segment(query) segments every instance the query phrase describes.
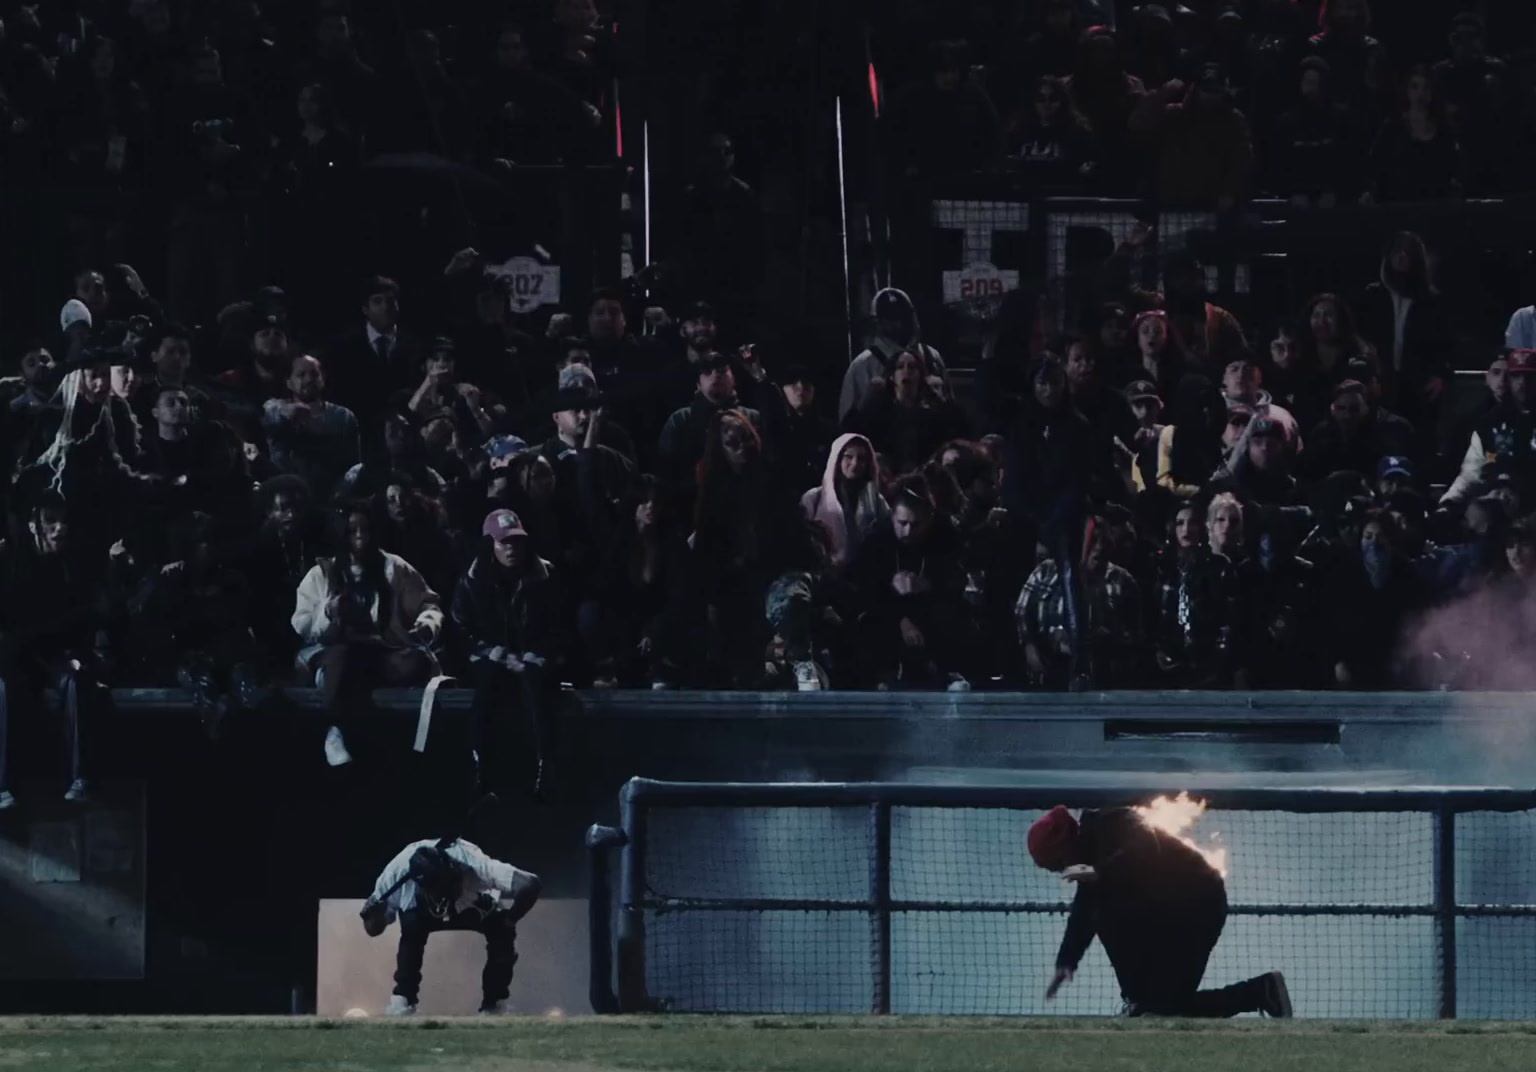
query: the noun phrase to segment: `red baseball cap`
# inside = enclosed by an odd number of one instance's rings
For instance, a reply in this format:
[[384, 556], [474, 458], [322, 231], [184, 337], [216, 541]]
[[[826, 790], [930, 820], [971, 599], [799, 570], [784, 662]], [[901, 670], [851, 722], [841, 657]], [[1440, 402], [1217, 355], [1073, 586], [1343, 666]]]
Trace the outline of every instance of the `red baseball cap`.
[[498, 509], [488, 514], [483, 523], [482, 534], [494, 540], [504, 540], [528, 535], [517, 514], [509, 509]]
[[1057, 805], [1030, 826], [1026, 839], [1029, 854], [1036, 864], [1042, 868], [1053, 871], [1060, 871], [1072, 862], [1072, 851], [1076, 842], [1079, 828], [1076, 820], [1065, 806]]

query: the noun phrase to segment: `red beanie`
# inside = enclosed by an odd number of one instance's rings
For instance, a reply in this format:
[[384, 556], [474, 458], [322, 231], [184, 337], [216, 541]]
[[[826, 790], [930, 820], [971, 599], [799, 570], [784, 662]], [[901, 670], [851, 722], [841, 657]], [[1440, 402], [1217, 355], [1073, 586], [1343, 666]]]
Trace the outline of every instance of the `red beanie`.
[[1027, 846], [1029, 854], [1037, 865], [1048, 870], [1059, 871], [1071, 863], [1071, 852], [1076, 841], [1078, 832], [1078, 823], [1065, 806], [1057, 805], [1030, 826], [1027, 836]]

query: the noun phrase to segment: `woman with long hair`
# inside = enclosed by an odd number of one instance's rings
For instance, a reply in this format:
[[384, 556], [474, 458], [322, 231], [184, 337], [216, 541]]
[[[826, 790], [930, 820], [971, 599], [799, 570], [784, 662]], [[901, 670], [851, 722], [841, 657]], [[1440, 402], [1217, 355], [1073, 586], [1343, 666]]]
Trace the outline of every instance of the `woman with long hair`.
[[1449, 359], [1454, 349], [1454, 334], [1440, 297], [1432, 258], [1422, 238], [1414, 232], [1402, 231], [1393, 236], [1382, 255], [1378, 280], [1367, 288], [1360, 303], [1361, 332], [1375, 345], [1381, 356], [1380, 366], [1394, 406], [1419, 425], [1433, 415], [1453, 373]]
[[881, 483], [879, 461], [869, 440], [859, 434], [847, 433], [836, 439], [829, 452], [821, 485], [805, 492], [800, 503], [808, 519], [820, 525], [827, 533], [831, 560], [835, 566], [842, 567], [854, 556], [863, 540], [889, 517], [889, 507], [880, 494]]
[[1095, 169], [1097, 154], [1093, 136], [1085, 119], [1072, 108], [1068, 91], [1060, 79], [1044, 76], [1038, 78], [1021, 105], [1008, 133], [1007, 156], [1018, 165], [1029, 178], [1033, 189], [1083, 189]]
[[744, 685], [759, 678], [768, 636], [763, 601], [770, 583], [790, 566], [803, 566], [809, 557], [804, 515], [791, 498], [782, 497], [763, 455], [762, 443], [749, 417], [740, 410], [723, 410], [714, 417], [707, 431], [704, 455], [699, 464], [690, 548], [692, 620], [703, 633], [689, 653], [697, 660], [696, 674], [711, 669], [731, 684]]
[[1150, 310], [1138, 314], [1132, 322], [1132, 335], [1139, 361], [1138, 365], [1120, 371], [1124, 382], [1148, 380], [1154, 383], [1163, 398], [1173, 398], [1183, 377], [1194, 370], [1193, 360], [1185, 347], [1177, 327], [1163, 310]]
[[340, 766], [352, 761], [342, 729], [361, 728], [356, 716], [366, 714], [372, 689], [378, 685], [421, 686], [438, 668], [432, 649], [442, 628], [443, 614], [439, 596], [411, 564], [379, 547], [373, 513], [367, 504], [341, 508], [334, 517], [336, 553], [313, 566], [298, 588], [291, 624], [305, 645], [298, 655], [299, 665], [311, 674], [324, 697], [328, 723], [324, 752], [330, 766]]
[[1385, 122], [1370, 152], [1367, 168], [1373, 183], [1369, 197], [1381, 202], [1437, 200], [1461, 194], [1466, 161], [1426, 65], [1416, 65], [1403, 80], [1399, 111]]
[[968, 423], [963, 413], [942, 394], [942, 382], [917, 350], [906, 350], [898, 354], [885, 390], [874, 394], [865, 406], [851, 413], [846, 423], [847, 430], [865, 436], [877, 451], [891, 461], [895, 475], [903, 475], [919, 467], [943, 442], [964, 436], [968, 431]]
[[1316, 368], [1332, 381], [1340, 380], [1349, 362], [1360, 357], [1375, 362], [1375, 348], [1359, 332], [1353, 308], [1339, 296], [1331, 293], [1322, 293], [1312, 297], [1305, 305], [1301, 318], [1300, 361], [1304, 367]]

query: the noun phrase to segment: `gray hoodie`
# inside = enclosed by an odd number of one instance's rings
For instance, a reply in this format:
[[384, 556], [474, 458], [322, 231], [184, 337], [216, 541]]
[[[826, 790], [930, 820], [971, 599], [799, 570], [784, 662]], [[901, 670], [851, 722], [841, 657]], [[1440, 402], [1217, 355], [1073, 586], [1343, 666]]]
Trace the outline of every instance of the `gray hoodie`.
[[931, 373], [943, 378], [948, 393], [948, 372], [939, 352], [921, 342], [920, 324], [910, 298], [903, 290], [886, 287], [877, 293], [871, 308], [871, 316], [888, 294], [907, 307], [913, 327], [913, 334], [908, 340], [894, 340], [877, 333], [869, 348], [855, 357], [846, 371], [839, 400], [839, 421], [845, 420], [849, 413], [863, 406], [872, 394], [871, 383], [877, 379], [888, 380], [897, 355], [908, 349], [919, 349]]

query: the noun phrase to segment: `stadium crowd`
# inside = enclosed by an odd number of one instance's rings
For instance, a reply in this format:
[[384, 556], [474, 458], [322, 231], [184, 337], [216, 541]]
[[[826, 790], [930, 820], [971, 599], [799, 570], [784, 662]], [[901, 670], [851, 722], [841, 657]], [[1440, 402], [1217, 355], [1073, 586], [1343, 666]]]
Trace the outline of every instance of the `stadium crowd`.
[[[1109, 260], [1099, 300], [1070, 332], [998, 330], [967, 395], [900, 288], [881, 289], [868, 312], [867, 347], [851, 361], [757, 346], [709, 289], [661, 304], [601, 289], [582, 308], [515, 316], [502, 278], [472, 246], [399, 282], [372, 272], [347, 202], [364, 160], [426, 151], [472, 166], [601, 159], [615, 49], [589, 1], [565, 0], [517, 25], [491, 15], [409, 32], [397, 58], [364, 59], [348, 8], [227, 1], [190, 16], [165, 0], [47, 6], [13, 0], [2, 6], [0, 140], [14, 234], [57, 224], [40, 269], [18, 245], [7, 258], [6, 311], [16, 342], [1, 413], [10, 526], [0, 566], [0, 808], [6, 806], [5, 715], [46, 684], [62, 696], [76, 793], [84, 792], [77, 727], [107, 685], [187, 687], [211, 715], [260, 704], [274, 685], [316, 684], [325, 695], [324, 752], [337, 765], [366, 733], [368, 691], [450, 675], [474, 687], [483, 725], [509, 706], [541, 719], [557, 686], [800, 689], [1469, 687], [1499, 670], [1455, 631], [1414, 629], [1435, 608], [1485, 604], [1523, 636], [1536, 553], [1536, 310], [1513, 311], [1507, 340], [1485, 340], [1486, 395], [1473, 413], [1448, 410], [1457, 311], [1439, 298], [1433, 249], [1400, 233], [1350, 294], [1317, 294], [1284, 323], [1242, 323], [1207, 294], [1205, 268], [1186, 250], [1164, 257], [1161, 292], [1135, 286], [1129, 266], [1152, 233], [1142, 229]], [[1308, 5], [1273, 0], [1120, 11], [1115, 32], [1088, 3], [1043, 0], [1007, 35], [938, 46], [932, 73], [901, 89], [888, 119], [897, 173], [1012, 165], [1094, 192], [1128, 181], [1166, 203], [1226, 209], [1259, 191], [1325, 204], [1517, 191], [1530, 175], [1532, 96], [1521, 71], [1490, 54], [1481, 17], [1460, 13], [1423, 61], [1401, 62], [1371, 35], [1366, 0], [1331, 0], [1309, 26]], [[750, 188], [733, 177], [730, 140], [714, 139], [698, 217], [751, 231]], [[164, 294], [153, 293], [129, 257], [153, 257]], [[988, 39], [999, 50], [971, 66], [965, 52]]]

